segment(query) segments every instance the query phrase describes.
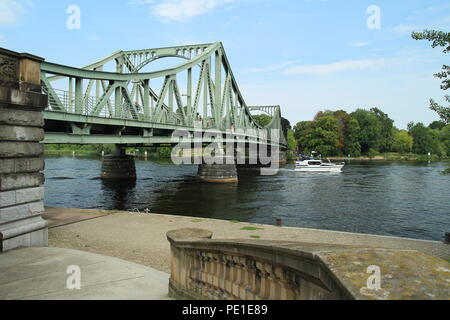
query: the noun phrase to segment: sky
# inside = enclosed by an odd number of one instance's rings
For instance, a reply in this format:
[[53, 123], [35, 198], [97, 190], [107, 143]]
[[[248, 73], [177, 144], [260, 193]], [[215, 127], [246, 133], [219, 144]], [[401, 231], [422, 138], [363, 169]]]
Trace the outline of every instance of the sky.
[[[439, 119], [428, 107], [430, 97], [444, 104], [445, 92], [440, 89], [440, 80], [433, 77], [449, 59], [439, 48], [432, 49], [429, 42], [412, 40], [410, 32], [436, 28], [448, 32], [450, 28], [450, 2], [438, 0], [186, 0], [57, 0], [0, 0], [0, 46], [15, 51], [32, 53], [55, 63], [81, 67], [119, 50], [130, 50], [221, 41], [224, 45], [232, 69], [247, 105], [282, 105], [282, 114], [294, 124], [300, 121], [312, 120], [318, 111], [342, 109], [351, 112], [357, 109], [377, 107], [390, 115], [398, 128], [405, 128], [410, 121], [428, 123]], [[80, 28], [69, 28], [74, 6], [79, 9]]]

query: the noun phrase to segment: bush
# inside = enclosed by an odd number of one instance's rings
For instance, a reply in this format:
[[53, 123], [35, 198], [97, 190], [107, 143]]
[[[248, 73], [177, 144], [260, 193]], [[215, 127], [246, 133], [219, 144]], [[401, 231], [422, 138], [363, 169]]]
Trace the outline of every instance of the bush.
[[370, 149], [368, 153], [368, 156], [371, 160], [372, 159], [379, 154], [375, 149]]

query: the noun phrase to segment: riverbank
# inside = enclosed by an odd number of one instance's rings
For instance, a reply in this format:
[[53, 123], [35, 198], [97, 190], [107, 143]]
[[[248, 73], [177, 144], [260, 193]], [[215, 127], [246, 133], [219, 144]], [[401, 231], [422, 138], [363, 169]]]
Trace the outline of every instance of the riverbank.
[[[429, 155], [409, 154], [387, 153], [385, 154], [377, 155], [373, 157], [366, 156], [356, 157], [329, 157], [325, 158], [333, 161], [420, 161], [443, 162], [450, 162], [450, 157], [440, 157], [435, 155], [427, 156]], [[60, 147], [46, 146], [44, 154], [46, 156], [60, 156], [87, 157], [102, 158], [102, 151], [108, 154], [111, 148], [106, 148], [104, 151], [101, 147], [79, 146], [75, 148], [65, 147], [58, 148]], [[131, 148], [127, 150], [128, 153], [133, 155], [138, 159], [158, 159], [171, 160], [171, 148], [160, 147], [154, 152], [147, 152], [147, 154], [143, 151], [138, 150], [138, 152]], [[295, 158], [289, 158], [285, 161], [288, 163], [294, 163], [299, 159]]]
[[450, 157], [440, 157], [435, 155], [427, 156], [429, 155], [410, 154], [406, 154], [388, 153], [386, 154], [379, 155], [372, 157], [365, 156], [357, 157], [329, 157], [330, 160], [335, 161], [417, 161], [424, 162], [422, 161], [441, 162], [450, 162]]
[[73, 249], [111, 256], [150, 267], [165, 272], [170, 273], [170, 247], [165, 235], [169, 231], [184, 228], [199, 228], [211, 231], [214, 239], [255, 239], [279, 241], [295, 241], [307, 243], [354, 245], [366, 247], [408, 249], [421, 251], [427, 254], [446, 259], [450, 259], [450, 246], [439, 242], [392, 237], [369, 235], [302, 228], [279, 227], [274, 226], [231, 221], [156, 214], [134, 213], [119, 211], [87, 210], [55, 208], [47, 208], [44, 216], [49, 222], [49, 246]]

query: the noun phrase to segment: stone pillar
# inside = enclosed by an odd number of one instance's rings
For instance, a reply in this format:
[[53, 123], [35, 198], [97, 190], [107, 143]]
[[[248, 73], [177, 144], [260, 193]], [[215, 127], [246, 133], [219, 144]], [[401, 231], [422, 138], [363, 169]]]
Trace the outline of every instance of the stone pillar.
[[40, 143], [44, 138], [44, 120], [42, 112], [48, 103], [47, 96], [41, 93], [40, 64], [44, 59], [32, 55], [19, 53], [0, 48], [0, 252], [26, 246], [46, 246], [48, 242], [47, 222], [41, 217], [44, 211], [43, 199], [44, 193], [43, 185], [45, 177], [41, 171], [45, 168], [43, 156], [44, 146]]
[[[237, 169], [235, 164], [203, 164], [199, 165], [198, 174], [198, 178], [200, 182], [211, 183], [238, 183], [238, 178]], [[227, 163], [225, 158], [224, 163]]]
[[104, 179], [136, 179], [135, 159], [134, 156], [128, 155], [125, 154], [125, 148], [121, 146], [116, 146], [116, 150], [111, 155], [107, 155], [103, 157], [102, 166], [102, 172], [101, 177]]

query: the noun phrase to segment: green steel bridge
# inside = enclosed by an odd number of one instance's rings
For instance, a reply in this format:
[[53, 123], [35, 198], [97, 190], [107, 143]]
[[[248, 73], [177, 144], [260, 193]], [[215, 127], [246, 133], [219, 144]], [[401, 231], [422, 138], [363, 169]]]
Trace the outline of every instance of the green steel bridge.
[[[78, 68], [47, 62], [41, 63], [41, 78], [44, 92], [48, 95], [49, 104], [44, 113], [45, 121], [45, 144], [107, 144], [144, 146], [173, 145], [172, 133], [177, 130], [184, 130], [190, 133], [200, 130], [222, 136], [224, 143], [230, 135], [233, 141], [240, 140], [252, 143], [275, 146], [283, 150], [287, 145], [282, 131], [280, 106], [247, 106], [238, 86], [221, 42], [216, 43], [170, 47], [131, 51], [118, 51], [107, 57], [82, 68]], [[179, 65], [161, 70], [145, 71], [157, 60], [166, 58], [179, 58], [185, 60]], [[273, 118], [267, 127], [261, 127], [252, 116], [252, 112], [267, 113]], [[203, 138], [202, 143], [213, 142], [212, 138]], [[197, 138], [191, 135], [191, 140], [194, 144]]]

